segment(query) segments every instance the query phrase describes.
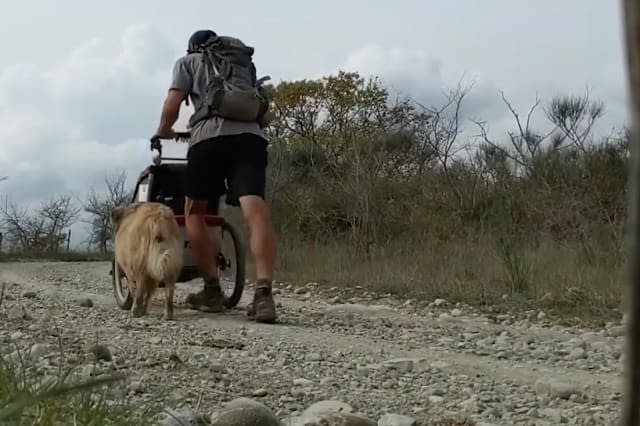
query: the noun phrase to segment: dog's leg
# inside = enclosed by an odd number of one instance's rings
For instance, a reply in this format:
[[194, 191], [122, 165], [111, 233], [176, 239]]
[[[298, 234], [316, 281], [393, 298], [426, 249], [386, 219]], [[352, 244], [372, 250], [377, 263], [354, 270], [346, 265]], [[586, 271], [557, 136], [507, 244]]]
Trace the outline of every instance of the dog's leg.
[[174, 320], [174, 304], [173, 306], [175, 284], [171, 283], [164, 283], [165, 299], [164, 320]]
[[134, 317], [143, 317], [146, 313], [146, 309], [144, 297], [145, 297], [147, 283], [145, 279], [140, 279], [140, 277], [136, 277], [136, 282], [137, 284], [135, 288], [134, 302], [132, 306], [132, 313]]

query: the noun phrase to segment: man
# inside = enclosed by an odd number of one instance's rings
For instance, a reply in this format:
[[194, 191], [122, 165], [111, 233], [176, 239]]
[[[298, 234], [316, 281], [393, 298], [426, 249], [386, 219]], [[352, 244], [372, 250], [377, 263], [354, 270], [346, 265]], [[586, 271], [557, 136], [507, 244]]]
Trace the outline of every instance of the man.
[[[185, 218], [187, 234], [203, 275], [204, 287], [201, 291], [187, 296], [187, 303], [191, 308], [209, 312], [222, 312], [224, 308], [216, 262], [217, 242], [211, 238], [203, 216], [207, 213], [208, 199], [218, 201], [227, 190], [227, 202], [240, 206], [250, 232], [250, 248], [255, 264], [257, 279], [252, 308], [249, 313], [256, 321], [270, 323], [275, 321], [275, 307], [271, 286], [274, 270], [275, 248], [275, 233], [268, 207], [264, 200], [267, 162], [267, 141], [261, 126], [258, 122], [236, 121], [213, 116], [195, 123], [191, 129], [191, 139], [188, 147], [185, 195]], [[189, 95], [196, 112], [205, 100], [207, 84], [202, 54], [195, 51], [197, 47], [216, 35], [212, 30], [201, 30], [194, 33], [190, 38], [186, 55], [178, 59], [174, 66], [171, 86], [163, 106], [160, 122], [156, 134], [162, 138], [173, 138], [175, 134], [172, 128], [178, 118], [181, 104]], [[229, 188], [225, 190], [225, 178]]]

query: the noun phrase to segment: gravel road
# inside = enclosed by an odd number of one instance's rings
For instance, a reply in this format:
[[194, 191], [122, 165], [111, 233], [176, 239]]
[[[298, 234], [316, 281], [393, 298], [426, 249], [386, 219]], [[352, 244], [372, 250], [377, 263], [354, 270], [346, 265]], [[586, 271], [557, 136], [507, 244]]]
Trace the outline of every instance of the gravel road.
[[[596, 331], [555, 325], [540, 312], [530, 312], [527, 319], [518, 320], [506, 314], [490, 319], [465, 306], [453, 306], [442, 299], [426, 303], [373, 296], [361, 288], [348, 294], [339, 289], [322, 288], [312, 283], [300, 288], [277, 284], [275, 292], [279, 308], [279, 323], [274, 325], [251, 323], [242, 307], [217, 315], [185, 310], [182, 302], [187, 292], [197, 288], [197, 282], [178, 285], [176, 322], [161, 320], [163, 291], [158, 293], [147, 317], [138, 320], [115, 306], [108, 263], [0, 263], [0, 281], [7, 284], [0, 322], [0, 346], [15, 345], [53, 363], [55, 349], [62, 340], [69, 362], [85, 362], [86, 375], [92, 370], [91, 349], [96, 343], [105, 345], [109, 353], [98, 363], [100, 368], [116, 369], [129, 375], [129, 397], [135, 399], [162, 399], [170, 409], [179, 401], [208, 415], [217, 411], [226, 402], [245, 396], [268, 406], [285, 424], [318, 401], [340, 401], [351, 411], [386, 425], [414, 424], [408, 417], [416, 419], [418, 424], [432, 424], [429, 419], [467, 417], [485, 425], [614, 425], [621, 404], [622, 360], [624, 327], [619, 322]], [[387, 412], [399, 415], [383, 417]]]

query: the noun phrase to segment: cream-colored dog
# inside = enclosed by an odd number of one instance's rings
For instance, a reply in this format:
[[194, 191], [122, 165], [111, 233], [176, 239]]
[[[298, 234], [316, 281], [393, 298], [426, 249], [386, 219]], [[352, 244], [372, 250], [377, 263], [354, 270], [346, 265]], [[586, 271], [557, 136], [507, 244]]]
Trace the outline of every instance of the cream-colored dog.
[[164, 319], [169, 320], [175, 319], [173, 302], [175, 285], [183, 265], [183, 244], [173, 212], [168, 206], [153, 202], [143, 202], [115, 208], [111, 215], [115, 236], [115, 260], [128, 279], [130, 292], [134, 295], [132, 314], [136, 318], [146, 315], [149, 301], [160, 284], [164, 284], [165, 298]]

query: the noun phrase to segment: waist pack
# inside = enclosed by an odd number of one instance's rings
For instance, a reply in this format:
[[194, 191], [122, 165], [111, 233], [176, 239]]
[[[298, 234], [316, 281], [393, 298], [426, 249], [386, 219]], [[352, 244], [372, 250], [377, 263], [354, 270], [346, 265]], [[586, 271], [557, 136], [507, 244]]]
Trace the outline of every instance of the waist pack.
[[202, 104], [190, 118], [189, 123], [191, 127], [199, 121], [216, 116], [232, 120], [250, 122], [261, 122], [268, 109], [269, 102], [263, 83], [271, 79], [268, 75], [257, 80], [256, 68], [253, 62], [254, 47], [246, 46], [240, 39], [224, 36], [214, 36], [204, 43], [195, 47], [192, 52], [201, 52], [207, 78], [207, 91]]

